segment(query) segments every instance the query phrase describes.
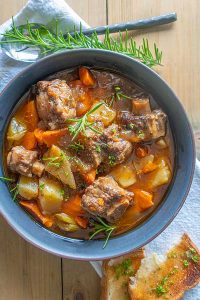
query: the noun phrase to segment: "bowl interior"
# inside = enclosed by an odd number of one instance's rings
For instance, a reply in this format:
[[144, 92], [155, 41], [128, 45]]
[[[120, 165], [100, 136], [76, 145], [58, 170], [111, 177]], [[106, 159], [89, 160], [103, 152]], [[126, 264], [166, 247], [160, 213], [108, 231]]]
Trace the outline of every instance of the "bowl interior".
[[194, 170], [194, 148], [193, 137], [189, 122], [182, 106], [173, 92], [165, 82], [154, 72], [142, 64], [126, 56], [107, 51], [82, 49], [69, 51], [50, 56], [36, 63], [31, 65], [14, 78], [4, 90], [0, 96], [0, 147], [1, 151], [0, 160], [0, 177], [3, 173], [3, 141], [6, 127], [13, 109], [17, 103], [29, 89], [31, 85], [51, 74], [62, 70], [76, 67], [82, 65], [107, 69], [118, 73], [132, 80], [153, 96], [154, 99], [165, 112], [168, 116], [169, 121], [175, 145], [175, 162], [173, 179], [167, 192], [162, 202], [150, 217], [137, 227], [122, 235], [110, 240], [106, 248], [102, 249], [103, 245], [103, 241], [99, 240], [95, 241], [85, 241], [66, 238], [53, 233], [47, 230], [37, 223], [32, 220], [12, 199], [6, 185], [0, 181], [2, 195], [0, 205], [0, 210], [4, 216], [13, 228], [28, 241], [45, 250], [60, 256], [77, 259], [92, 260], [98, 260], [123, 254], [140, 247], [144, 245], [158, 235], [172, 220], [178, 212], [182, 205], [189, 190]]

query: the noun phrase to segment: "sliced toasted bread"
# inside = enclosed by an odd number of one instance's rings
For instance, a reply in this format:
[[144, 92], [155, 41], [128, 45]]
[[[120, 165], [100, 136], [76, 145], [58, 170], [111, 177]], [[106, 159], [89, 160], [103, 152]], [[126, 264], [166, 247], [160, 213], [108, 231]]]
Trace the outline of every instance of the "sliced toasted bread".
[[[195, 246], [190, 239], [186, 233], [182, 237], [180, 242], [175, 246], [167, 253], [167, 257], [164, 262], [158, 264], [157, 262], [152, 264], [149, 264], [152, 258], [143, 260], [139, 269], [134, 278], [130, 278], [129, 287], [129, 293], [131, 300], [176, 300], [181, 299], [185, 291], [193, 287], [199, 283], [200, 279], [200, 254], [198, 250]], [[148, 265], [152, 265], [152, 269], [150, 270]], [[153, 258], [154, 261], [155, 262], [155, 258]]]
[[141, 261], [144, 257], [144, 253], [143, 249], [139, 249], [139, 250], [123, 256], [109, 260], [104, 261], [102, 267], [103, 273], [101, 293], [101, 300], [129, 300], [128, 289], [128, 285], [129, 277], [134, 275], [140, 266]]

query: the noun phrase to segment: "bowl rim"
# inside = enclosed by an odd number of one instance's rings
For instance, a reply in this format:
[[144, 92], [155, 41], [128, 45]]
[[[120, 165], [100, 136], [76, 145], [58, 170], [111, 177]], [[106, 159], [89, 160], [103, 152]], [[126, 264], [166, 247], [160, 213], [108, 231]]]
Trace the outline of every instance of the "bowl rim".
[[[153, 76], [160, 80], [171, 93], [178, 103], [184, 113], [185, 120], [187, 123], [191, 141], [191, 145], [192, 151], [191, 155], [192, 159], [191, 170], [186, 189], [179, 205], [177, 209], [173, 212], [168, 220], [164, 226], [160, 226], [160, 229], [150, 237], [138, 246], [133, 248], [136, 250], [142, 247], [150, 242], [156, 238], [159, 234], [165, 230], [174, 219], [182, 207], [186, 199], [190, 189], [194, 173], [195, 167], [195, 145], [193, 133], [191, 125], [188, 119], [182, 104], [174, 92], [166, 82], [163, 78], [162, 78], [153, 70], [139, 61], [126, 55], [114, 52], [108, 50], [96, 49], [77, 49], [75, 50], [68, 50], [52, 54], [37, 61], [31, 64], [26, 67], [12, 78], [9, 82], [3, 89], [0, 94], [0, 100], [3, 95], [10, 89], [15, 81], [20, 77], [33, 68], [35, 68], [42, 63], [60, 56], [62, 57], [71, 53], [77, 53], [82, 55], [86, 52], [97, 53], [95, 54], [101, 53], [122, 58], [133, 63], [138, 64], [148, 72], [152, 73]], [[61, 250], [54, 250], [46, 244], [39, 240], [35, 237], [31, 235], [17, 225], [17, 223], [14, 219], [10, 218], [6, 211], [3, 208], [0, 202], [0, 212], [4, 218], [13, 229], [28, 242], [41, 249], [55, 255], [66, 258], [78, 260], [91, 260], [93, 261], [98, 260], [102, 260], [115, 257], [126, 254], [134, 250], [130, 246], [128, 249], [124, 250], [119, 253], [112, 255], [103, 254], [104, 250], [102, 250], [102, 255], [95, 256], [88, 256], [87, 254], [80, 256], [77, 254], [66, 254]], [[62, 237], [40, 226], [46, 231], [52, 235], [56, 236], [62, 239]], [[119, 238], [125, 234], [123, 234], [111, 239], [111, 241]], [[102, 247], [102, 241], [100, 241], [98, 247]], [[0, 166], [0, 170], [3, 168]], [[31, 220], [32, 223], [36, 223], [34, 222]], [[89, 241], [92, 242], [97, 242], [95, 241]], [[140, 225], [144, 224], [144, 222]]]

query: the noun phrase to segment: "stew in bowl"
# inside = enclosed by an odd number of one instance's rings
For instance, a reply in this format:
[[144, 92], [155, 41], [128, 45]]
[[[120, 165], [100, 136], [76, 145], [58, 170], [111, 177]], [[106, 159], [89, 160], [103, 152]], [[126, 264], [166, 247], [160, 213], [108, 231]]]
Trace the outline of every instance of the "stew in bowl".
[[5, 137], [6, 177], [13, 197], [35, 220], [50, 230], [60, 235], [80, 239], [106, 239], [105, 246], [111, 236], [115, 236], [134, 228], [150, 216], [162, 201], [171, 181], [174, 167], [174, 143], [167, 115], [159, 106], [150, 94], [133, 82], [119, 74], [111, 71], [80, 66], [80, 67], [57, 72], [39, 81], [31, 87], [26, 99], [15, 112], [10, 120]]

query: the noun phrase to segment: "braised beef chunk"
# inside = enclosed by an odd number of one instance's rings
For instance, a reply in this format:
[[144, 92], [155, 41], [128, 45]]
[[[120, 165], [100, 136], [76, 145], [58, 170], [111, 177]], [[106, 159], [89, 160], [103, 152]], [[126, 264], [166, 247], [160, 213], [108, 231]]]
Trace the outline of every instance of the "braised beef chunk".
[[99, 140], [97, 144], [100, 146], [102, 155], [102, 161], [106, 164], [112, 167], [123, 162], [124, 161], [129, 157], [133, 149], [131, 143], [119, 137], [119, 127], [117, 124], [113, 124], [104, 130], [104, 132], [99, 138]]
[[14, 146], [8, 154], [7, 159], [7, 163], [10, 170], [16, 173], [30, 177], [34, 174], [40, 177], [42, 174], [44, 170], [44, 165], [37, 160], [38, 155], [37, 151], [26, 150], [23, 146]]
[[44, 126], [49, 129], [56, 129], [61, 128], [66, 126], [66, 119], [76, 117], [76, 104], [74, 99], [73, 99], [71, 90], [64, 80], [56, 79], [52, 81], [41, 81], [37, 83], [38, 92], [36, 97], [36, 101], [38, 113], [43, 125]]
[[157, 109], [159, 110], [155, 110], [150, 113], [144, 115], [136, 116], [133, 114], [129, 112], [122, 112], [118, 114], [118, 119], [124, 129], [128, 131], [129, 129], [131, 132], [131, 141], [133, 142], [144, 141], [150, 141], [153, 139], [157, 139], [157, 138], [165, 136], [166, 132], [166, 122], [167, 118], [165, 113], [161, 110]]
[[149, 113], [151, 113], [150, 102], [149, 103], [149, 98], [134, 98], [132, 101], [132, 112], [136, 115], [141, 115]]
[[85, 193], [82, 198], [81, 204], [84, 209], [93, 215], [105, 218], [108, 222], [113, 223], [120, 219], [126, 210], [133, 202], [133, 198], [134, 194], [125, 190], [119, 186], [115, 180], [111, 177], [99, 177], [94, 183], [86, 188]]

